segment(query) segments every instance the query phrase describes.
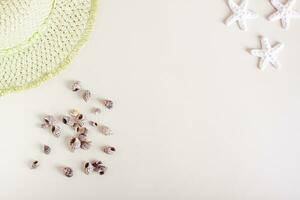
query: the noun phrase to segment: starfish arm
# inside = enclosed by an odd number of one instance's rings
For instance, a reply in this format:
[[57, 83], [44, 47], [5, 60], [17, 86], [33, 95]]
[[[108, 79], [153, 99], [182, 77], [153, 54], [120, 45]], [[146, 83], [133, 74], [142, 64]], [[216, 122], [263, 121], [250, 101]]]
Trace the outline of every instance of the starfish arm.
[[228, 27], [229, 26], [238, 20], [238, 17], [234, 14], [232, 15], [226, 19], [225, 23]]
[[271, 4], [278, 10], [282, 8], [283, 7], [285, 6], [278, 0], [271, 0]]
[[252, 51], [251, 49], [251, 53], [250, 51], [251, 55], [258, 57], [260, 57], [260, 58], [265, 56], [265, 52], [263, 50], [259, 49], [253, 49]]
[[240, 4], [240, 9], [245, 10], [248, 6], [248, 0], [242, 0]]
[[260, 58], [259, 65], [259, 67], [258, 65], [259, 69], [263, 70], [265, 68], [267, 61], [266, 63], [266, 59], [267, 58], [264, 57]]
[[279, 69], [281, 66], [278, 60], [276, 59], [278, 58], [273, 57], [269, 59], [269, 61], [274, 68]]
[[300, 18], [300, 13], [298, 11], [294, 10], [290, 10], [288, 15], [290, 16], [288, 17], [295, 18]]
[[269, 40], [267, 38], [263, 37], [261, 40], [261, 44], [263, 49], [271, 49], [271, 46]]
[[273, 13], [268, 17], [269, 22], [270, 21], [274, 21], [282, 18], [282, 16], [281, 12], [278, 11]]
[[287, 30], [290, 26], [290, 19], [289, 18], [285, 16], [285, 18], [284, 16], [281, 20], [281, 22], [283, 29]]
[[290, 9], [295, 5], [296, 1], [297, 0], [290, 0], [285, 4], [287, 5], [285, 5], [287, 9]]
[[238, 12], [239, 8], [239, 6], [232, 0], [228, 0], [228, 4], [230, 9], [234, 12]]
[[280, 43], [276, 45], [271, 49], [271, 53], [275, 54], [282, 50], [284, 46], [284, 45]]
[[246, 31], [247, 31], [248, 28], [245, 20], [244, 19], [240, 19], [239, 21], [238, 19], [238, 24], [241, 30]]
[[247, 10], [246, 12], [245, 10], [245, 17], [250, 18], [257, 18], [258, 16], [259, 15], [255, 12], [251, 10]]

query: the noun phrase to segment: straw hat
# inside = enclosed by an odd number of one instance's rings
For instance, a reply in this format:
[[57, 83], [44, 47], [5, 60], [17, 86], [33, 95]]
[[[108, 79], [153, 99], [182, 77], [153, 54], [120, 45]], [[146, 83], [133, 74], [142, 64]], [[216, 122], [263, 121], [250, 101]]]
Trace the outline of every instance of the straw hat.
[[91, 28], [94, 18], [96, 8], [97, 0], [0, 0], [0, 95], [10, 92], [22, 90], [38, 85], [42, 82], [52, 77], [67, 66], [75, 54], [84, 42]]

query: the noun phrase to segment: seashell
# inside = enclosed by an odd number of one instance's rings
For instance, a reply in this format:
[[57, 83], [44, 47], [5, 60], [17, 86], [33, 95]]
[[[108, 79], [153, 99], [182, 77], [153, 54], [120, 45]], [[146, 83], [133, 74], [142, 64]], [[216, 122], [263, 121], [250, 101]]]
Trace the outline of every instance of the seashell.
[[90, 121], [91, 126], [96, 127], [98, 126], [98, 123], [93, 121]]
[[105, 136], [112, 135], [113, 134], [111, 129], [109, 127], [102, 125], [104, 126], [100, 126], [99, 129], [102, 134], [107, 135]]
[[90, 149], [91, 145], [91, 141], [81, 141], [81, 143], [80, 148], [86, 150]]
[[59, 137], [61, 133], [61, 128], [58, 126], [54, 125], [51, 127], [51, 131], [54, 136]]
[[75, 117], [80, 114], [80, 111], [76, 109], [72, 109], [70, 112], [70, 115], [74, 117]]
[[70, 147], [72, 151], [76, 151], [75, 150], [80, 148], [81, 144], [81, 142], [78, 138], [74, 137], [70, 139], [69, 144]]
[[46, 124], [53, 125], [57, 122], [56, 121], [54, 117], [55, 116], [49, 115], [48, 115], [44, 117], [44, 120]]
[[87, 134], [88, 130], [86, 127], [80, 127], [80, 126], [76, 128], [77, 133], [82, 134]]
[[84, 133], [86, 131], [87, 133], [87, 130], [84, 126], [83, 128], [84, 123], [74, 123], [73, 126], [74, 130], [79, 133]]
[[113, 154], [116, 150], [116, 148], [111, 146], [107, 146], [103, 148], [103, 151], [108, 154]]
[[71, 125], [73, 120], [72, 119], [70, 116], [63, 116], [62, 118], [62, 122], [67, 125]]
[[86, 133], [83, 133], [79, 134], [77, 138], [82, 142], [85, 141], [87, 141], [87, 134]]
[[91, 163], [87, 162], [85, 163], [84, 164], [84, 171], [87, 175], [93, 172], [94, 168]]
[[96, 160], [91, 163], [94, 168], [95, 173], [96, 172], [99, 172], [101, 167], [103, 163], [101, 161], [97, 160]]
[[76, 122], [73, 126], [74, 129], [77, 133], [78, 131], [81, 126], [78, 124]]
[[67, 177], [72, 177], [73, 175], [73, 169], [69, 167], [64, 167], [63, 170], [64, 175]]
[[113, 107], [113, 102], [110, 100], [104, 100], [102, 101], [104, 106], [109, 109], [112, 109]]
[[72, 85], [71, 87], [73, 92], [74, 91], [75, 92], [80, 90], [81, 88], [80, 82], [79, 81], [75, 81]]
[[91, 96], [91, 92], [88, 90], [86, 90], [83, 92], [83, 96], [82, 96], [85, 102], [88, 102], [90, 100]]
[[107, 168], [108, 167], [104, 166], [102, 162], [97, 160], [96, 160], [92, 162], [92, 166], [94, 167], [94, 171], [100, 174], [101, 175], [102, 175], [106, 172]]
[[39, 167], [39, 161], [35, 160], [34, 162], [33, 160], [31, 167], [33, 169], [37, 169], [35, 168]]
[[45, 154], [50, 154], [51, 150], [51, 149], [48, 145], [44, 145], [43, 150]]
[[75, 119], [77, 122], [80, 121], [84, 120], [84, 116], [81, 114], [77, 114], [79, 115], [76, 115]]

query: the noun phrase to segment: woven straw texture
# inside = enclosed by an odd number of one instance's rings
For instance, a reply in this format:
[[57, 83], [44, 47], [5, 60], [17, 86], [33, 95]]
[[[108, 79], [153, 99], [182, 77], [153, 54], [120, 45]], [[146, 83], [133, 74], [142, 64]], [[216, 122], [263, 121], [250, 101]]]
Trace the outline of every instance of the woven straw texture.
[[97, 0], [0, 0], [0, 91], [0, 95], [33, 87], [52, 77], [68, 65], [75, 54], [86, 40], [94, 20], [95, 11], [97, 6]]

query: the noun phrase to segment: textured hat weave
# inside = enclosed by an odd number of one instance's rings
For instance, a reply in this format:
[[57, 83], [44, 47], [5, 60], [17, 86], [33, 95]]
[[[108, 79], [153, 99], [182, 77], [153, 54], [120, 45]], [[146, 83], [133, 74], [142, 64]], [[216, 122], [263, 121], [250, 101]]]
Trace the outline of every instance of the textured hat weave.
[[29, 88], [39, 84], [56, 74], [68, 64], [74, 55], [86, 39], [93, 22], [96, 8], [97, 0], [0, 0], [0, 91], [0, 95], [10, 92]]

